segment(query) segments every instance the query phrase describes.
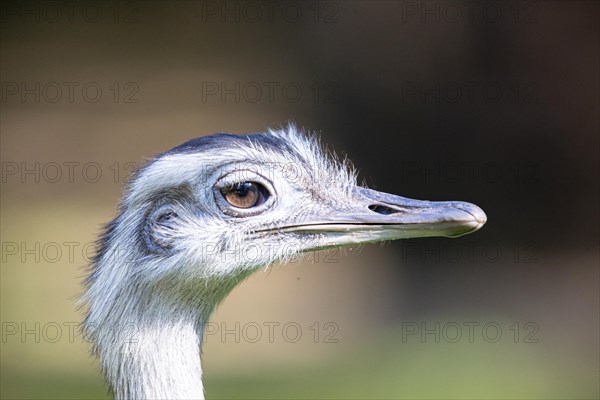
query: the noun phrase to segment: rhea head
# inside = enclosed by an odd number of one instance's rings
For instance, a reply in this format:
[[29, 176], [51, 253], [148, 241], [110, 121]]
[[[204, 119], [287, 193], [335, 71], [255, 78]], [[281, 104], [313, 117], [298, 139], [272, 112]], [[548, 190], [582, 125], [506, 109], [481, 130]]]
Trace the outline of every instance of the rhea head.
[[[94, 340], [108, 379], [117, 395], [169, 395], [159, 390], [141, 392], [131, 389], [136, 383], [122, 380], [113, 367], [137, 369], [130, 362], [142, 350], [139, 344], [116, 345], [118, 329], [107, 333], [106, 325], [133, 322], [135, 333], [153, 332], [154, 341], [171, 326], [183, 327], [190, 323], [199, 337], [210, 313], [235, 285], [256, 270], [277, 261], [285, 261], [303, 252], [326, 248], [405, 238], [432, 236], [456, 237], [478, 230], [487, 220], [481, 208], [469, 203], [456, 201], [437, 202], [416, 200], [376, 191], [357, 184], [356, 174], [347, 162], [341, 161], [322, 148], [314, 137], [304, 135], [291, 126], [286, 129], [251, 135], [221, 134], [194, 139], [157, 156], [140, 169], [132, 179], [121, 203], [119, 215], [108, 226], [101, 240], [97, 256], [92, 268], [85, 297], [89, 310], [85, 328]], [[185, 391], [173, 394], [185, 397]]]

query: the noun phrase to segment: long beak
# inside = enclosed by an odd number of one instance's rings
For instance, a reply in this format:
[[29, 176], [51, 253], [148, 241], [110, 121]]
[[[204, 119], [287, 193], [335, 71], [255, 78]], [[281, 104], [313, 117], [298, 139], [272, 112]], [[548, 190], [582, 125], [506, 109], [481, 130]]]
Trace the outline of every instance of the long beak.
[[280, 231], [314, 234], [319, 234], [323, 239], [325, 246], [336, 246], [408, 238], [435, 236], [456, 237], [471, 233], [481, 228], [488, 219], [482, 209], [471, 203], [455, 201], [437, 202], [416, 200], [363, 188], [357, 188], [354, 193], [355, 203], [351, 208], [331, 212], [327, 215], [312, 215], [299, 224], [278, 229]]

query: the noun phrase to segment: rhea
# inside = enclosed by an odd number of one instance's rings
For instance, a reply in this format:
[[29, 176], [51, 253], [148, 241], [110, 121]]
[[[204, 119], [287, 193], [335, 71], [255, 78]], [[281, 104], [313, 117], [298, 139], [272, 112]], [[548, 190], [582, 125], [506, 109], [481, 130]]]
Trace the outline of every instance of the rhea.
[[93, 350], [100, 360], [103, 372], [114, 397], [120, 399], [187, 399], [204, 397], [200, 353], [204, 328], [212, 312], [236, 285], [257, 270], [276, 261], [285, 261], [303, 252], [326, 248], [405, 238], [432, 236], [456, 237], [478, 230], [487, 220], [481, 208], [469, 203], [421, 201], [375, 191], [357, 184], [356, 173], [347, 161], [341, 161], [320, 145], [319, 140], [290, 126], [284, 129], [249, 135], [220, 134], [193, 139], [151, 159], [134, 174], [126, 190], [115, 219], [107, 225], [100, 239], [83, 298], [87, 311], [84, 327], [85, 333], [94, 343]]

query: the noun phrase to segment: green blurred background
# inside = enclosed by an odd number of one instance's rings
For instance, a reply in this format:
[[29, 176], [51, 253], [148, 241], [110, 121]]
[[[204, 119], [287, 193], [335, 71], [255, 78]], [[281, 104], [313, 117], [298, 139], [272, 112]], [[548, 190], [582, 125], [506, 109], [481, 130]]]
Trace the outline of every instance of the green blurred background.
[[219, 132], [256, 132], [291, 121], [322, 134], [324, 141], [353, 160], [369, 186], [413, 198], [474, 201], [488, 213], [489, 222], [480, 233], [458, 239], [420, 239], [315, 255], [256, 275], [238, 287], [217, 311], [203, 350], [206, 391], [208, 398], [488, 398], [551, 399], [599, 397], [599, 253], [598, 249], [599, 159], [599, 7], [597, 2], [453, 2], [433, 1], [215, 2], [3, 2], [1, 6], [1, 243], [1, 397], [14, 399], [47, 398], [107, 398], [106, 387], [76, 326], [82, 315], [76, 306], [86, 265], [101, 225], [111, 219], [128, 173], [146, 158], [196, 136]]

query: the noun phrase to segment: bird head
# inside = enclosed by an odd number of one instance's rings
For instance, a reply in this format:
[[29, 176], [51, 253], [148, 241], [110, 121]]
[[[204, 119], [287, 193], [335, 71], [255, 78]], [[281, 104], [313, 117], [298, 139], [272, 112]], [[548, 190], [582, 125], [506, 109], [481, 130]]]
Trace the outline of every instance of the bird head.
[[162, 275], [186, 280], [235, 277], [248, 274], [260, 267], [279, 260], [288, 260], [300, 253], [324, 248], [406, 238], [430, 236], [456, 237], [475, 231], [486, 222], [486, 216], [480, 208], [470, 203], [454, 201], [437, 202], [416, 200], [372, 190], [357, 184], [355, 172], [348, 162], [340, 160], [322, 148], [317, 139], [299, 132], [292, 125], [286, 129], [251, 135], [221, 134], [194, 139], [157, 156], [140, 169], [131, 180], [121, 205], [121, 213], [107, 230], [102, 247], [114, 256], [128, 258], [132, 265], [143, 270], [129, 272], [143, 278], [155, 279]]
[[478, 230], [487, 219], [481, 208], [469, 203], [420, 201], [375, 191], [357, 184], [354, 169], [321, 147], [316, 138], [299, 133], [291, 126], [284, 130], [251, 135], [220, 134], [193, 139], [151, 159], [133, 175], [122, 199], [118, 216], [107, 226], [101, 237], [82, 300], [88, 311], [83, 327], [86, 338], [94, 343], [93, 350], [101, 359], [104, 372], [116, 398], [174, 398], [201, 397], [201, 364], [194, 352], [200, 347], [205, 325], [211, 313], [237, 283], [261, 267], [280, 260], [286, 261], [306, 251], [395, 239], [428, 236], [459, 236]]

